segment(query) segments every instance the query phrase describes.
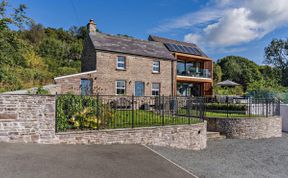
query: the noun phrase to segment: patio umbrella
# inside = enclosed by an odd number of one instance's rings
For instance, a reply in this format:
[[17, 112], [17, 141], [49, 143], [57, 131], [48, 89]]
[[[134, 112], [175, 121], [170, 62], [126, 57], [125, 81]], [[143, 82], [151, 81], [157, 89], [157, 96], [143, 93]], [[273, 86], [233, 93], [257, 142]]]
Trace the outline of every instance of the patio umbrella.
[[226, 87], [224, 86], [229, 87], [239, 86], [240, 84], [234, 82], [229, 80], [224, 80], [226, 81], [223, 81], [216, 84], [222, 87]]

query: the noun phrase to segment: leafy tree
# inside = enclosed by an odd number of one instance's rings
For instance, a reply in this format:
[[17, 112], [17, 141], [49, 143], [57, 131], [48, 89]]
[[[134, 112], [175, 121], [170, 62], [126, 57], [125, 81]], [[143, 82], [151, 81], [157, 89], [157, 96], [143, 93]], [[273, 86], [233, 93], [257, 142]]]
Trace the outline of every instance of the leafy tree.
[[242, 85], [244, 89], [245, 92], [246, 90], [248, 85], [253, 82], [256, 81], [260, 80], [262, 77], [260, 72], [258, 69], [258, 65], [252, 61], [249, 60], [249, 59], [238, 56], [227, 56], [217, 61], [217, 64], [221, 66], [222, 72], [222, 80], [231, 80], [238, 83]]
[[[83, 41], [87, 34], [85, 27], [73, 27], [74, 31], [70, 30], [65, 30], [61, 28], [57, 29], [48, 27], [38, 24], [25, 15], [26, 5], [21, 5], [17, 8], [13, 8], [9, 6], [8, 1], [2, 0], [0, 3], [0, 92], [41, 86], [53, 82], [54, 77], [62, 75], [66, 75], [79, 72], [81, 63], [80, 60], [83, 48]], [[18, 30], [9, 29], [13, 24]], [[12, 12], [13, 13], [7, 16], [7, 11]], [[7, 10], [8, 7], [12, 9]]]
[[265, 48], [265, 58], [264, 62], [267, 64], [270, 64], [281, 70], [282, 74], [282, 83], [284, 86], [288, 86], [288, 40], [278, 39], [273, 39], [269, 45]]
[[281, 80], [282, 76], [281, 70], [280, 70], [277, 68], [266, 65], [262, 66], [259, 66], [259, 70], [261, 73], [264, 80], [271, 80], [269, 81], [273, 80], [273, 82], [277, 84], [281, 84]]
[[214, 84], [215, 84], [221, 81], [222, 79], [222, 71], [221, 66], [215, 63], [214, 62], [213, 69], [213, 76]]

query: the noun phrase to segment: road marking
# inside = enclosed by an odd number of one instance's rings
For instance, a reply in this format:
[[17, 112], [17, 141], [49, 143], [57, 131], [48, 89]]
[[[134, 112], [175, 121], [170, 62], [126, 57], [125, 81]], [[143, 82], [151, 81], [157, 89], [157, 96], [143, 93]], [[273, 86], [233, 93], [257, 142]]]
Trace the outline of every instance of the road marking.
[[200, 178], [194, 174], [183, 167], [179, 165], [171, 160], [167, 158], [158, 152], [154, 150], [146, 145], [142, 145], [145, 147], [156, 154], [163, 158], [174, 165], [181, 169], [187, 173], [195, 177], [196, 178]]

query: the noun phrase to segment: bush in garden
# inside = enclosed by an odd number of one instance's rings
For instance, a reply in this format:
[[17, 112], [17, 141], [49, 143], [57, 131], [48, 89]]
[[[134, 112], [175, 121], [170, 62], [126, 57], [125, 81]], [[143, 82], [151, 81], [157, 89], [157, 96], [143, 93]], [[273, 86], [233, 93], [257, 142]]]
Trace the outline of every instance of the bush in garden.
[[108, 105], [102, 104], [100, 100], [98, 102], [96, 97], [88, 96], [81, 96], [70, 94], [65, 95], [61, 95], [57, 97], [57, 131], [64, 131], [68, 129], [97, 129], [97, 125], [100, 128], [104, 128], [108, 127], [108, 126], [111, 121], [113, 117], [113, 113]]

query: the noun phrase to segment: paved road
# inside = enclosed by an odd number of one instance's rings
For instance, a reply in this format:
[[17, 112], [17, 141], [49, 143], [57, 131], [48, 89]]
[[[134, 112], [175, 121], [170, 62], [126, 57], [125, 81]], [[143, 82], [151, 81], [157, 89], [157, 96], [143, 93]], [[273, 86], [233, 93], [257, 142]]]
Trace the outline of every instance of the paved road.
[[277, 138], [254, 140], [247, 140], [229, 139], [218, 141], [212, 141], [208, 142], [208, 148], [201, 151], [191, 151], [151, 146], [149, 147], [173, 161], [200, 177], [210, 178], [235, 178], [233, 177], [242, 178], [256, 178], [261, 177], [278, 178], [283, 178], [288, 177], [288, 135], [284, 134], [282, 138]]
[[192, 176], [148, 149], [139, 145], [75, 145], [48, 145], [26, 144], [12, 144], [0, 143], [0, 177], [3, 178], [91, 178], [131, 178], [135, 178], [139, 177], [148, 178], [172, 178], [179, 177], [187, 178]]

